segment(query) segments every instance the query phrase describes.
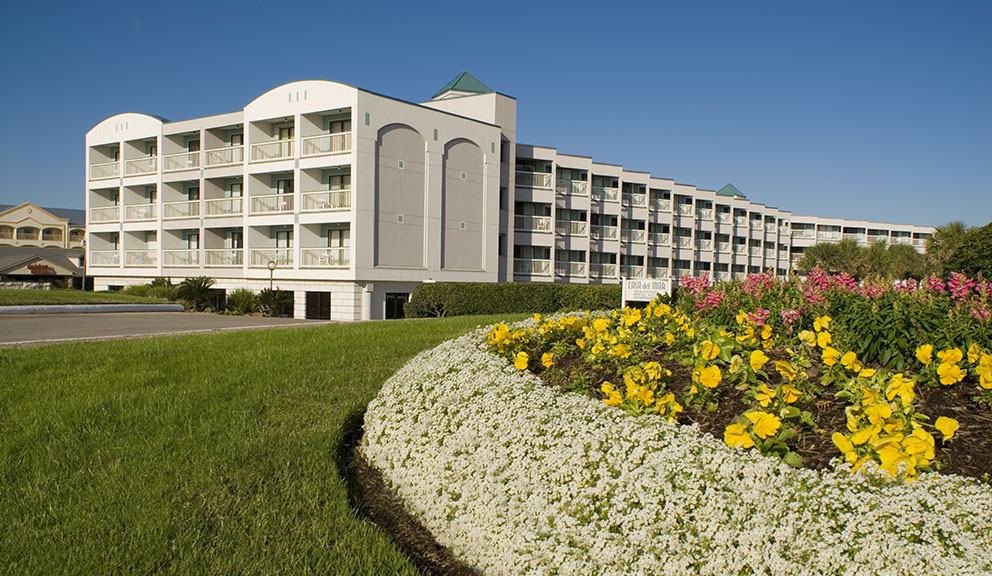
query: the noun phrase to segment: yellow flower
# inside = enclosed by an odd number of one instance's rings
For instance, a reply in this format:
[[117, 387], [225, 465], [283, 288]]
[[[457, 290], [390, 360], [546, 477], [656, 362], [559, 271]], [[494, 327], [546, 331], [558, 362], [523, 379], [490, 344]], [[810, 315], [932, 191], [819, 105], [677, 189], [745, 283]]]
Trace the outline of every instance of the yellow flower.
[[619, 405], [623, 402], [621, 394], [617, 391], [615, 389], [610, 382], [604, 382], [601, 388], [602, 392], [608, 397], [603, 399], [603, 402], [608, 405]]
[[741, 310], [736, 315], [735, 319], [738, 325], [742, 325], [749, 320], [749, 316], [745, 311]]
[[628, 358], [631, 354], [631, 349], [629, 345], [625, 344], [617, 344], [613, 350], [613, 354], [620, 358], [624, 359]]
[[866, 408], [865, 413], [871, 423], [874, 425], [880, 426], [883, 421], [891, 417], [892, 413], [890, 406], [884, 403], [877, 403], [879, 404], [874, 404]]
[[788, 361], [775, 361], [774, 365], [777, 371], [785, 378], [791, 382], [798, 376], [798, 370]]
[[800, 391], [796, 388], [788, 384], [783, 385], [781, 390], [783, 399], [786, 403], [790, 404], [795, 402], [799, 399], [801, 395]]
[[854, 446], [848, 438], [839, 432], [836, 432], [831, 436], [834, 443], [845, 457], [845, 459], [848, 463], [852, 463], [858, 458], [854, 450]]
[[975, 364], [978, 360], [980, 353], [980, 348], [977, 343], [973, 343], [968, 349], [967, 353], [968, 363]]
[[827, 316], [817, 317], [814, 321], [814, 330], [818, 332], [829, 329], [829, 325], [832, 319], [831, 317]]
[[865, 368], [860, 370], [858, 376], [861, 378], [870, 378], [875, 375], [876, 371], [875, 369]]
[[537, 313], [536, 312], [533, 316], [534, 320], [539, 323], [541, 322], [541, 314]]
[[581, 339], [576, 339], [575, 343], [580, 349], [584, 349], [585, 347], [586, 342], [585, 340], [580, 338]]
[[951, 363], [956, 364], [962, 360], [963, 354], [961, 350], [957, 348], [952, 348], [938, 352], [937, 356], [941, 363]]
[[[915, 437], [920, 438], [923, 442], [926, 448], [925, 452], [921, 456], [927, 460], [931, 460], [935, 457], [934, 446], [935, 442], [933, 436], [926, 431], [921, 427], [914, 430], [910, 436], [906, 438]], [[905, 439], [903, 442], [906, 443]]]
[[624, 319], [623, 317], [624, 324], [628, 327], [633, 325], [640, 321], [642, 317], [641, 310], [636, 308], [625, 308], [623, 312]]
[[942, 433], [944, 442], [952, 438], [959, 427], [959, 423], [954, 419], [941, 416], [936, 419], [935, 428]]
[[861, 370], [863, 366], [857, 358], [857, 354], [852, 351], [849, 351], [842, 356], [840, 360], [842, 364], [846, 369], [857, 372]]
[[722, 380], [722, 374], [719, 367], [715, 365], [703, 368], [699, 372], [699, 383], [708, 388], [716, 388]]
[[749, 359], [750, 366], [753, 371], [758, 371], [768, 362], [769, 358], [762, 350], [756, 350], [751, 353]]
[[597, 333], [601, 333], [607, 330], [609, 326], [609, 320], [602, 318], [597, 318], [593, 323], [593, 328]]
[[725, 430], [724, 437], [725, 441], [729, 446], [734, 447], [750, 448], [755, 445], [753, 439], [747, 431], [746, 426], [740, 423], [735, 423], [727, 426]]
[[775, 434], [781, 428], [781, 421], [777, 416], [761, 411], [754, 411], [745, 413], [745, 417], [752, 422], [754, 431], [761, 439], [765, 439]]
[[761, 337], [763, 340], [767, 340], [771, 338], [773, 332], [772, 325], [766, 324], [763, 328], [761, 332]]
[[526, 352], [518, 352], [516, 356], [514, 361], [514, 365], [520, 370], [524, 370], [528, 368], [529, 357]]
[[759, 391], [756, 398], [762, 407], [768, 407], [772, 399], [776, 396], [776, 392], [774, 390], [770, 389], [763, 383], [759, 386]]
[[821, 332], [817, 335], [817, 345], [822, 349], [827, 348], [832, 342], [832, 337], [830, 333], [825, 331]]
[[903, 407], [906, 407], [915, 400], [914, 381], [904, 377], [902, 373], [897, 373], [892, 378], [886, 390], [886, 398], [891, 401], [897, 396], [899, 396]]
[[816, 346], [816, 335], [812, 332], [808, 330], [804, 330], [799, 332], [798, 337], [801, 342], [811, 347]]
[[868, 427], [861, 430], [852, 435], [850, 439], [855, 446], [864, 444], [873, 438], [878, 433], [874, 427]]
[[937, 371], [941, 384], [946, 385], [950, 385], [961, 381], [967, 373], [959, 367], [956, 363], [950, 363], [944, 362], [938, 366]]
[[836, 364], [836, 363], [840, 357], [840, 352], [836, 349], [829, 346], [823, 349], [821, 358], [823, 363], [828, 366], [832, 366]]
[[705, 360], [711, 360], [715, 358], [719, 355], [720, 351], [720, 347], [716, 345], [711, 341], [707, 340], [702, 343], [701, 357]]
[[550, 368], [554, 363], [554, 356], [553, 352], [543, 353], [541, 360], [542, 363], [545, 368]]
[[927, 344], [917, 347], [915, 355], [918, 360], [925, 365], [929, 366], [932, 361], [933, 345]]

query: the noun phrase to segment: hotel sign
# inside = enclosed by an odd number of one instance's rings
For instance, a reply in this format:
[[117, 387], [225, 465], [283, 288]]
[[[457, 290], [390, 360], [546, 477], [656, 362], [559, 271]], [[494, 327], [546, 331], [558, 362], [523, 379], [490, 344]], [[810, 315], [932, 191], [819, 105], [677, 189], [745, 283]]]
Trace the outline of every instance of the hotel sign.
[[36, 275], [53, 275], [54, 273], [51, 267], [46, 264], [40, 263], [32, 263], [27, 265], [27, 267], [31, 274]]
[[626, 306], [628, 302], [648, 302], [652, 300], [660, 294], [670, 295], [671, 291], [671, 283], [670, 279], [645, 279], [625, 278], [622, 282], [622, 305]]

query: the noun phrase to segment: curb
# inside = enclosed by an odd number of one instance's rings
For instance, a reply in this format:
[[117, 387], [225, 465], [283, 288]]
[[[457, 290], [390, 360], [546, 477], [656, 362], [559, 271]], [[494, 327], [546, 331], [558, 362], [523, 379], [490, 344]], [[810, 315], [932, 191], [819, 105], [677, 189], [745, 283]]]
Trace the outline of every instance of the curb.
[[83, 304], [81, 305], [34, 305], [0, 306], [0, 315], [51, 314], [115, 313], [122, 312], [184, 312], [184, 307], [179, 304]]

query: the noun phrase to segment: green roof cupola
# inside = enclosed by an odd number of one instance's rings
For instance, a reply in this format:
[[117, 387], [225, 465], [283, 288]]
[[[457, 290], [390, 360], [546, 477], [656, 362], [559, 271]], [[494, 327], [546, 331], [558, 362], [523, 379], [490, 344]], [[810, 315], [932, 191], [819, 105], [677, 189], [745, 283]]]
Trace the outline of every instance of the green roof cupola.
[[431, 98], [435, 100], [443, 97], [458, 96], [493, 93], [495, 91], [464, 70], [449, 82]]
[[734, 186], [729, 183], [715, 193], [719, 196], [733, 197], [737, 197], [746, 198], [746, 195], [744, 194]]

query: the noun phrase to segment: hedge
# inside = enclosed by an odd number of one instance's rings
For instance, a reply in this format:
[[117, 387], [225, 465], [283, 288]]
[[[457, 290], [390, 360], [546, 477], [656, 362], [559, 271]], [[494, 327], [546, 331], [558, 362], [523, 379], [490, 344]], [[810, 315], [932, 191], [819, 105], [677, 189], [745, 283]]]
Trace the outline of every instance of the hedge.
[[545, 283], [470, 283], [438, 282], [420, 284], [411, 295], [410, 301], [405, 304], [405, 315], [411, 318], [468, 315], [515, 313], [548, 313], [564, 310], [597, 310], [618, 308], [621, 303], [621, 285], [576, 285]]

